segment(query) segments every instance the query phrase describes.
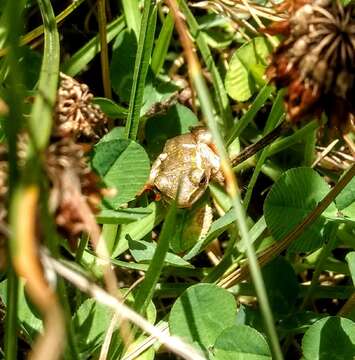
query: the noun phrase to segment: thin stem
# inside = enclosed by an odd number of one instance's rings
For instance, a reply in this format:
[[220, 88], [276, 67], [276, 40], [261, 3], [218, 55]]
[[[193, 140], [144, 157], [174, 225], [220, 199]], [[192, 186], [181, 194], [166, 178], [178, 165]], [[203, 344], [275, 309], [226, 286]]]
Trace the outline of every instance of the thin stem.
[[337, 315], [340, 316], [345, 316], [351, 312], [355, 307], [355, 291], [350, 297], [339, 311]]
[[[265, 126], [264, 133], [268, 134], [262, 139], [266, 142], [267, 137], [278, 128], [274, 129], [284, 115], [283, 105], [283, 91], [279, 91], [279, 92], [275, 100]], [[259, 175], [267, 157], [268, 145], [262, 145], [264, 148], [260, 155], [258, 159], [252, 176], [249, 182], [248, 186], [247, 191], [243, 200], [243, 204], [246, 211], [248, 210], [254, 187], [257, 181]], [[279, 126], [281, 132], [285, 132], [290, 125], [284, 124]], [[274, 130], [269, 131], [273, 128]], [[270, 142], [272, 141], [270, 138]], [[266, 132], [270, 131], [269, 133]]]
[[[342, 190], [351, 180], [355, 175], [355, 163], [325, 197], [322, 200], [312, 212], [298, 225], [285, 236], [282, 240], [271, 246], [267, 249], [258, 257], [258, 261], [261, 266], [263, 266], [269, 262], [283, 251], [304, 232], [306, 228], [313, 224], [325, 210], [334, 200]], [[229, 277], [228, 283], [224, 283], [223, 287], [227, 288], [237, 283], [247, 279], [249, 276], [249, 265], [247, 264], [240, 268], [233, 274]]]
[[261, 139], [255, 143], [244, 148], [238, 155], [231, 159], [232, 166], [237, 166], [264, 148], [269, 145], [275, 140], [290, 129], [290, 125], [286, 123], [282, 123], [273, 130]]
[[339, 225], [335, 223], [328, 224], [328, 229], [326, 229], [326, 235], [327, 241], [323, 247], [316, 267], [312, 277], [311, 283], [308, 289], [308, 291], [302, 303], [300, 308], [303, 309], [305, 308], [312, 296], [315, 288], [318, 283], [320, 274], [321, 274], [324, 264], [326, 260], [329, 256], [332, 250], [335, 246], [337, 238], [336, 235]]
[[[20, 40], [20, 45], [22, 46], [27, 44], [31, 42], [43, 34], [44, 30], [44, 26], [40, 25], [26, 34], [21, 37]], [[61, 22], [77, 8], [86, 0], [76, 0], [71, 3], [71, 4], [55, 17], [55, 20], [58, 25]], [[1, 57], [7, 54], [9, 50], [9, 48], [2, 48], [4, 49], [0, 49], [0, 57]]]
[[181, 43], [184, 49], [184, 53], [188, 63], [190, 77], [194, 85], [201, 104], [201, 109], [213, 136], [221, 161], [222, 168], [226, 181], [227, 187], [227, 191], [231, 199], [236, 215], [237, 223], [241, 237], [244, 242], [250, 265], [251, 272], [255, 288], [258, 296], [262, 314], [265, 322], [274, 359], [276, 360], [283, 359], [283, 357], [278, 340], [273, 318], [262, 277], [255, 252], [249, 237], [249, 233], [244, 210], [242, 206], [237, 183], [228, 156], [223, 140], [220, 134], [215, 120], [212, 102], [204, 78], [202, 74], [200, 65], [195, 52], [185, 24], [180, 16], [176, 1], [172, 0], [165, 0], [171, 10], [175, 20], [176, 30], [178, 31]]
[[[8, 0], [4, 9], [4, 27], [7, 31], [6, 36], [6, 41], [9, 51], [7, 59], [6, 59], [9, 66], [8, 87], [7, 91], [9, 111], [9, 116], [4, 123], [4, 128], [6, 133], [9, 153], [8, 162], [9, 169], [8, 176], [8, 181], [9, 189], [8, 196], [11, 203], [19, 176], [17, 164], [17, 134], [20, 127], [23, 122], [23, 100], [24, 96], [22, 88], [19, 84], [22, 84], [23, 71], [19, 60], [20, 56], [19, 47], [20, 29], [22, 28], [23, 20], [22, 15], [25, 4], [25, 0], [15, 1]], [[5, 333], [4, 346], [5, 358], [9, 360], [13, 360], [17, 359], [17, 321], [18, 299], [18, 280], [11, 263], [8, 270], [7, 297], [7, 311], [5, 321]], [[12, 260], [13, 255], [12, 244], [15, 241], [12, 235], [8, 241], [9, 246], [8, 250]]]
[[100, 46], [101, 50], [100, 54], [101, 62], [102, 78], [104, 90], [105, 97], [111, 99], [112, 97], [112, 92], [110, 79], [109, 68], [108, 50], [107, 41], [107, 29], [106, 8], [106, 4], [105, 0], [98, 0], [97, 4], [98, 10], [99, 36], [100, 34]]
[[308, 134], [305, 140], [304, 157], [304, 166], [310, 166], [313, 164], [315, 156], [315, 149], [317, 138], [317, 129], [314, 129], [313, 131]]
[[227, 132], [233, 125], [233, 118], [232, 111], [230, 106], [229, 99], [224, 86], [223, 80], [214, 61], [213, 56], [204, 36], [200, 30], [200, 26], [193, 15], [189, 7], [189, 6], [185, 0], [179, 0], [179, 6], [186, 18], [189, 28], [192, 33], [192, 35], [196, 37], [196, 43], [199, 49], [209, 72], [211, 73], [215, 96], [219, 114], [223, 121], [224, 125], [224, 130]]
[[7, 305], [5, 323], [5, 336], [4, 345], [5, 359], [12, 360], [17, 360], [17, 318], [18, 296], [18, 279], [14, 270], [11, 265], [8, 270], [7, 281]]
[[154, 41], [157, 13], [157, 6], [150, 0], [145, 0], [140, 29], [138, 45], [135, 62], [133, 77], [133, 82], [130, 96], [129, 109], [125, 129], [125, 137], [135, 140], [137, 135], [140, 121], [140, 114], [143, 98], [145, 84]]
[[52, 269], [69, 281], [82, 291], [88, 294], [99, 303], [104, 305], [114, 310], [121, 320], [128, 320], [140, 328], [145, 332], [153, 336], [173, 352], [187, 360], [207, 360], [197, 352], [191, 345], [187, 344], [178, 338], [170, 336], [163, 332], [157, 327], [150, 323], [136, 312], [115, 297], [109, 294], [94, 283], [90, 282], [87, 278], [65, 266], [60, 262], [52, 258], [43, 251], [42, 256], [47, 262], [51, 264]]
[[135, 304], [135, 310], [140, 313], [143, 314], [150, 302], [153, 296], [156, 285], [158, 282], [161, 272], [163, 268], [166, 255], [169, 249], [170, 239], [173, 232], [175, 228], [176, 220], [176, 204], [172, 203], [169, 210], [160, 234], [156, 249], [147, 271], [145, 277], [136, 297]]

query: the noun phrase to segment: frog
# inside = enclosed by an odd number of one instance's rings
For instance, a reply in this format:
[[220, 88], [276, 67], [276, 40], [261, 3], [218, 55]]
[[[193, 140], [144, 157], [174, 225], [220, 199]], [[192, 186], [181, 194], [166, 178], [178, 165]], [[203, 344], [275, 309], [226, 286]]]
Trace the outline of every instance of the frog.
[[151, 188], [155, 189], [161, 194], [162, 198], [168, 202], [175, 200], [178, 208], [189, 208], [200, 199], [205, 192], [210, 181], [214, 180], [222, 184], [224, 181], [221, 169], [221, 162], [220, 158], [216, 152], [210, 131], [203, 127], [195, 127], [188, 133], [176, 136], [170, 139], [166, 142], [162, 152], [153, 163], [151, 169], [148, 184]]

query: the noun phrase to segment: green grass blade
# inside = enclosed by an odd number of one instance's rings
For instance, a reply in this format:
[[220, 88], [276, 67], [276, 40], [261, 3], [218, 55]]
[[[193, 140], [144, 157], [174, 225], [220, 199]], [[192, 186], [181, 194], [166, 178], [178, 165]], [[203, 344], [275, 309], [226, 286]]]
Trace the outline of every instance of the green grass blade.
[[[283, 103], [283, 92], [280, 90], [275, 100], [265, 126], [265, 131], [266, 133], [270, 131], [275, 128], [284, 114]], [[257, 162], [253, 173], [248, 186], [247, 191], [243, 200], [244, 209], [248, 209], [253, 190], [259, 175], [262, 167], [267, 157], [268, 151], [270, 145], [263, 149]]]
[[[242, 205], [238, 189], [231, 189], [230, 194], [231, 200], [236, 217], [236, 222], [239, 232], [244, 244], [249, 262], [250, 271], [259, 301], [261, 310], [274, 358], [277, 360], [282, 360], [283, 358], [278, 339], [270, 306], [262, 276], [253, 245], [251, 244], [245, 211]], [[193, 78], [197, 94], [200, 100], [202, 111], [207, 121], [208, 126], [211, 131], [224, 167], [226, 172], [231, 172], [231, 167], [228, 155], [221, 136], [218, 131], [217, 125], [213, 115], [213, 107], [203, 75], [200, 72], [195, 74]]]
[[161, 231], [155, 252], [145, 276], [145, 278], [138, 292], [135, 303], [135, 307], [136, 311], [143, 313], [147, 307], [152, 298], [162, 270], [164, 265], [164, 260], [169, 248], [170, 239], [175, 230], [176, 216], [176, 207], [175, 203], [172, 203], [168, 212]]
[[216, 98], [219, 113], [222, 118], [224, 122], [225, 131], [231, 128], [233, 123], [233, 118], [228, 96], [225, 89], [224, 84], [216, 65], [215, 65], [212, 54], [207, 43], [202, 35], [199, 31], [199, 25], [189, 8], [189, 7], [185, 0], [179, 0], [178, 2], [181, 10], [184, 14], [192, 35], [196, 38], [196, 42], [205, 63], [212, 77], [213, 86]]
[[[29, 43], [37, 38], [42, 35], [44, 30], [44, 26], [40, 25], [26, 34], [21, 37], [20, 41], [20, 45], [25, 45]], [[55, 19], [57, 24], [61, 22], [77, 8], [86, 0], [76, 0], [76, 1], [68, 5], [62, 12], [57, 15]], [[8, 49], [6, 48], [1, 48], [0, 51], [0, 57], [4, 56], [7, 53]]]
[[49, 0], [38, 0], [39, 5], [44, 26], [44, 51], [38, 87], [38, 93], [35, 99], [31, 114], [29, 121], [29, 128], [34, 145], [38, 150], [43, 151], [46, 147], [48, 143], [52, 126], [52, 113], [56, 98], [59, 69], [60, 51], [59, 36], [53, 10]]
[[106, 6], [106, 0], [97, 0], [98, 17], [99, 29], [100, 43], [101, 53], [100, 51], [101, 64], [102, 80], [104, 91], [105, 97], [111, 99], [112, 97], [112, 92], [110, 79], [109, 68], [109, 57], [108, 53], [107, 32]]
[[[274, 321], [261, 272], [255, 252], [254, 248], [250, 240], [249, 232], [245, 212], [241, 202], [239, 193], [236, 188], [232, 193], [231, 199], [236, 217], [236, 222], [241, 237], [245, 246], [251, 274], [258, 298], [266, 329], [274, 356], [276, 360], [279, 360], [283, 359], [274, 323]], [[214, 119], [212, 105], [204, 79], [200, 73], [194, 76], [194, 81], [197, 93], [201, 103], [201, 108], [207, 120], [208, 126], [211, 131], [219, 153], [223, 162], [230, 167], [228, 155]]]
[[154, 39], [157, 15], [157, 7], [149, 0], [145, 0], [140, 33], [134, 71], [132, 88], [130, 97], [129, 110], [125, 130], [125, 137], [132, 139], [136, 139], [140, 118], [140, 113], [142, 105], [146, 78], [148, 71]]
[[152, 70], [156, 76], [158, 75], [163, 66], [166, 56], [171, 39], [174, 27], [174, 22], [173, 18], [170, 13], [165, 17], [165, 19], [162, 28], [159, 35], [153, 52], [151, 66]]
[[[9, 108], [9, 115], [4, 124], [4, 129], [7, 135], [9, 156], [8, 159], [9, 172], [8, 177], [9, 190], [8, 194], [10, 201], [18, 180], [17, 153], [17, 133], [23, 122], [23, 102], [24, 96], [23, 91], [23, 87], [18, 85], [23, 83], [23, 70], [19, 61], [20, 54], [18, 45], [20, 37], [20, 32], [23, 26], [23, 20], [22, 16], [25, 3], [23, 0], [15, 1], [8, 0], [5, 6], [2, 19], [6, 35], [6, 44], [9, 48], [9, 52], [6, 59], [9, 69], [8, 79], [7, 100]], [[11, 265], [10, 264], [7, 274], [8, 279], [7, 288], [7, 308], [5, 320], [5, 325], [4, 348], [5, 359], [14, 360], [18, 358], [17, 353], [17, 322], [18, 300], [18, 279]], [[14, 240], [12, 236], [9, 240], [9, 248]], [[13, 255], [11, 248], [9, 253]]]
[[320, 126], [319, 125], [318, 121], [314, 120], [306, 125], [302, 128], [297, 131], [293, 134], [289, 136], [279, 140], [270, 145], [268, 152], [268, 157], [272, 156], [286, 149], [291, 146], [295, 145], [296, 143], [303, 142], [306, 137], [313, 133], [315, 129], [316, 129]]
[[136, 36], [137, 41], [139, 37], [140, 27], [141, 16], [139, 10], [139, 1], [137, 0], [122, 0], [123, 10], [126, 24], [129, 30], [134, 32]]
[[10, 267], [8, 273], [7, 280], [7, 303], [5, 323], [5, 338], [4, 343], [5, 359], [12, 360], [17, 360], [17, 320], [18, 298], [18, 279], [16, 274], [12, 267]]
[[[291, 135], [278, 140], [268, 146], [267, 157], [270, 157], [298, 143], [304, 142], [305, 138], [317, 128], [319, 127], [318, 121], [314, 120], [309, 123]], [[276, 173], [272, 169], [269, 165], [266, 169], [264, 166], [262, 171], [265, 173], [265, 170], [272, 171], [267, 175], [274, 179], [278, 178], [278, 174], [275, 178]], [[239, 164], [233, 168], [235, 172], [241, 171], [245, 166], [246, 162]], [[248, 162], [253, 162], [255, 158], [255, 154], [254, 156], [248, 159]], [[272, 175], [270, 174], [275, 173]]]
[[[68, 60], [61, 65], [61, 70], [66, 74], [73, 77], [77, 75], [81, 71], [85, 68], [100, 51], [100, 43], [99, 34], [90, 40], [81, 48]], [[110, 23], [107, 27], [107, 43], [110, 43], [125, 27], [124, 18], [121, 16]]]
[[231, 132], [231, 135], [227, 139], [227, 145], [230, 145], [234, 139], [238, 138], [249, 123], [253, 120], [257, 113], [265, 103], [271, 94], [273, 90], [272, 86], [265, 85], [260, 91], [252, 104], [250, 108], [242, 117], [237, 123], [234, 128]]

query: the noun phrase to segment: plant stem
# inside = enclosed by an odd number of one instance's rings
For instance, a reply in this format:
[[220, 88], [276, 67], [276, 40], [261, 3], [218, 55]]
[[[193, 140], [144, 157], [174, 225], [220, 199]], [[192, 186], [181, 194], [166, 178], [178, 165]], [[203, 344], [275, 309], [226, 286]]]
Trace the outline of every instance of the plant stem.
[[179, 0], [179, 6], [181, 10], [184, 14], [190, 30], [192, 34], [196, 39], [196, 43], [200, 51], [208, 70], [211, 74], [214, 91], [219, 114], [223, 121], [224, 129], [226, 133], [232, 128], [233, 124], [233, 116], [229, 101], [229, 99], [225, 89], [223, 80], [214, 61], [213, 56], [207, 43], [204, 36], [200, 30], [200, 27], [197, 21], [193, 15], [186, 1], [184, 0]]
[[110, 79], [109, 68], [108, 50], [107, 41], [107, 25], [105, 0], [98, 0], [97, 6], [98, 8], [98, 18], [100, 41], [100, 46], [101, 50], [100, 54], [101, 62], [102, 78], [104, 90], [105, 97], [111, 99], [112, 97], [112, 92]]
[[[283, 106], [283, 91], [279, 91], [273, 105], [270, 113], [267, 120], [264, 131], [267, 134], [261, 140], [250, 146], [256, 146], [260, 142], [260, 146], [263, 150], [260, 155], [258, 159], [252, 176], [249, 182], [248, 186], [247, 191], [243, 200], [243, 205], [247, 212], [249, 205], [252, 196], [253, 190], [261, 170], [264, 164], [267, 157], [268, 145], [274, 140], [272, 139], [277, 137], [277, 132], [280, 131], [280, 134], [287, 131], [289, 127], [289, 125], [285, 123], [281, 123], [278, 127], [277, 125], [281, 119], [284, 115]], [[275, 132], [274, 136], [270, 135]], [[258, 151], [256, 148], [254, 151]], [[245, 148], [243, 152], [246, 150]]]
[[134, 70], [132, 87], [130, 96], [129, 109], [125, 129], [125, 136], [130, 139], [135, 140], [137, 135], [140, 119], [140, 113], [143, 99], [145, 84], [147, 74], [153, 46], [156, 23], [157, 15], [157, 6], [150, 0], [144, 0], [144, 7], [140, 29], [140, 33], [137, 50]]
[[[285, 123], [281, 123], [277, 127], [255, 143], [244, 148], [242, 152], [241, 152], [235, 157], [231, 159], [232, 166], [236, 166], [243, 162], [264, 148], [269, 145], [280, 136], [289, 130], [290, 128], [289, 124]], [[264, 155], [267, 156], [267, 153]]]
[[7, 305], [5, 323], [5, 337], [4, 344], [5, 350], [5, 359], [12, 360], [17, 360], [17, 318], [18, 296], [18, 279], [14, 270], [12, 266], [9, 266], [7, 278], [7, 299], [6, 301]]
[[[22, 46], [27, 44], [34, 40], [43, 34], [44, 29], [44, 25], [40, 25], [26, 34], [21, 37], [20, 40], [20, 45]], [[75, 1], [74, 1], [70, 4], [60, 13], [55, 17], [56, 23], [58, 24], [61, 22], [77, 8], [86, 0], [77, 0]], [[3, 48], [1, 49], [0, 50], [0, 57], [1, 57], [7, 54], [9, 50], [9, 48]]]
[[[318, 218], [333, 201], [342, 190], [351, 180], [355, 175], [355, 163], [347, 172], [322, 200], [312, 212], [298, 225], [285, 236], [282, 240], [271, 246], [267, 249], [258, 257], [258, 261], [261, 266], [263, 266], [269, 262], [287, 248], [299, 235], [303, 233], [305, 229], [315, 222]], [[248, 264], [246, 264], [236, 271], [234, 278], [230, 280], [228, 286], [231, 286], [236, 283], [247, 279], [249, 275], [249, 271]]]
[[176, 206], [173, 202], [170, 207], [160, 234], [159, 239], [157, 246], [142, 284], [138, 292], [134, 305], [135, 309], [138, 313], [143, 314], [150, 302], [153, 296], [156, 285], [158, 282], [164, 264], [166, 253], [168, 252], [171, 235], [175, 229], [176, 219]]
[[319, 280], [320, 275], [324, 264], [330, 253], [334, 247], [337, 239], [336, 235], [338, 230], [338, 224], [334, 223], [328, 223], [326, 231], [326, 235], [327, 241], [323, 247], [320, 255], [314, 272], [312, 278], [308, 291], [300, 307], [303, 310], [308, 303]]
[[59, 72], [60, 50], [59, 36], [53, 10], [49, 0], [37, 0], [40, 8], [44, 26], [44, 49], [37, 93], [34, 102], [28, 124], [32, 144], [38, 152], [35, 156], [41, 156], [48, 144], [50, 135], [52, 128], [52, 114], [56, 98]]
[[313, 164], [315, 156], [315, 149], [317, 138], [317, 128], [316, 128], [306, 136], [305, 142], [304, 155], [304, 166], [310, 166]]
[[226, 181], [227, 191], [231, 199], [237, 219], [237, 224], [241, 237], [244, 242], [250, 265], [251, 272], [255, 288], [257, 293], [269, 340], [274, 359], [277, 360], [283, 359], [283, 357], [278, 340], [273, 318], [262, 277], [255, 252], [249, 238], [249, 233], [244, 210], [242, 206], [238, 187], [223, 140], [218, 130], [217, 124], [214, 118], [214, 114], [212, 102], [204, 79], [202, 74], [201, 69], [185, 24], [180, 16], [176, 1], [172, 0], [165, 0], [174, 16], [176, 28], [179, 34], [181, 43], [183, 47], [188, 64], [190, 77], [195, 88], [200, 101], [202, 111], [211, 132], [219, 154], [222, 168]]
[[[20, 55], [19, 47], [20, 31], [22, 27], [23, 21], [22, 15], [25, 4], [25, 0], [15, 1], [8, 0], [4, 9], [4, 27], [6, 31], [6, 44], [9, 50], [7, 58], [7, 62], [9, 67], [8, 86], [7, 92], [8, 96], [9, 116], [4, 122], [4, 128], [6, 133], [8, 146], [8, 167], [9, 165], [8, 180], [9, 190], [8, 195], [11, 204], [19, 176], [17, 164], [17, 133], [23, 122], [23, 102], [24, 96], [21, 84], [22, 84], [23, 70], [19, 61]], [[5, 358], [9, 360], [14, 360], [18, 358], [17, 353], [17, 322], [18, 300], [18, 280], [11, 263], [8, 270], [7, 297], [7, 309], [5, 321], [5, 333], [4, 346]], [[8, 251], [12, 260], [13, 255], [12, 246], [14, 239], [11, 234], [8, 244]]]

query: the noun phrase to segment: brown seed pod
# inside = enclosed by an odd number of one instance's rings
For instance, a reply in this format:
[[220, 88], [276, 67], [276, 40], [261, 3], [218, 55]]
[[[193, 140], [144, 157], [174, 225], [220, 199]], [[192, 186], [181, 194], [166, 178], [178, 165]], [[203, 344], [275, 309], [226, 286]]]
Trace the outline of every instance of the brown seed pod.
[[291, 16], [286, 22], [273, 24], [266, 31], [273, 34], [279, 33], [285, 35], [285, 38], [273, 54], [272, 61], [267, 71], [268, 77], [279, 87], [288, 87], [288, 92], [285, 98], [288, 117], [293, 122], [315, 115], [319, 116], [324, 110], [329, 118], [332, 126], [344, 133], [349, 132], [350, 116], [355, 113], [354, 101], [355, 97], [355, 5], [353, 4], [343, 7], [339, 1], [324, 0], [306, 1], [286, 1]]
[[54, 135], [64, 137], [69, 136], [77, 139], [96, 140], [106, 132], [107, 118], [98, 105], [92, 104], [93, 95], [86, 84], [80, 83], [74, 79], [60, 72], [60, 86], [58, 90], [55, 112], [55, 118]]
[[50, 209], [55, 215], [55, 220], [59, 230], [69, 241], [71, 247], [75, 248], [78, 237], [83, 231], [90, 232], [86, 218], [91, 217], [97, 211], [101, 198], [101, 191], [99, 187], [99, 177], [89, 168], [87, 152], [91, 147], [107, 130], [107, 118], [97, 105], [92, 103], [93, 95], [87, 86], [66, 75], [61, 73], [56, 105], [53, 131], [52, 132], [51, 143], [47, 149], [46, 170], [51, 183], [50, 200]]
[[95, 173], [89, 168], [85, 151], [85, 145], [75, 143], [73, 139], [67, 137], [53, 143], [49, 147], [47, 151], [46, 166], [46, 171], [51, 182], [51, 189], [50, 193], [49, 206], [51, 210], [55, 215], [55, 219], [59, 232], [63, 234], [70, 242], [72, 248], [76, 248], [76, 241], [82, 231], [86, 230], [86, 223], [83, 218], [79, 208], [84, 201], [93, 214], [96, 212], [101, 198], [100, 190], [98, 186], [99, 180]]
[[[44, 167], [50, 181], [49, 202], [49, 208], [54, 215], [58, 231], [68, 239], [71, 246], [74, 250], [79, 235], [84, 231], [89, 232], [87, 219], [97, 211], [101, 198], [101, 190], [99, 186], [99, 177], [89, 168], [87, 153], [96, 139], [105, 132], [105, 126], [107, 122], [107, 118], [96, 105], [91, 104], [92, 95], [89, 91], [87, 85], [79, 83], [75, 80], [61, 73], [61, 84], [58, 92], [56, 110], [50, 145], [47, 149]], [[7, 193], [7, 178], [8, 174], [7, 157], [7, 149], [4, 144], [0, 144], [0, 222], [5, 224], [7, 213], [5, 206]], [[18, 164], [21, 169], [25, 165], [28, 151], [29, 138], [27, 133], [21, 131], [17, 140], [17, 154]], [[78, 143], [79, 140], [87, 142]]]

